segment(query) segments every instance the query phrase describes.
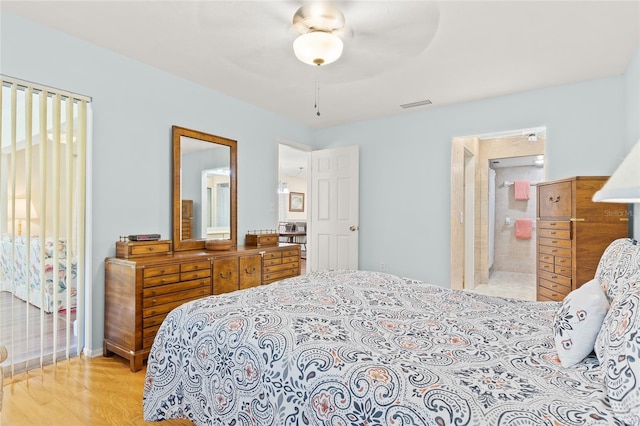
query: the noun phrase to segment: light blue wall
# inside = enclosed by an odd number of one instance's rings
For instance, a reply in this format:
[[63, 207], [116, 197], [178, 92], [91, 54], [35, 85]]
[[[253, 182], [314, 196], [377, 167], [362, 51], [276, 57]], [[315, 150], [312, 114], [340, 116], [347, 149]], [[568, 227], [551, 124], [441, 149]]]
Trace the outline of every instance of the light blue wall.
[[246, 230], [273, 228], [277, 222], [277, 139], [281, 138], [309, 143], [311, 130], [277, 115], [68, 36], [3, 11], [0, 23], [0, 70], [2, 74], [86, 95], [93, 97], [93, 166], [90, 172], [93, 183], [90, 189], [93, 199], [92, 230], [93, 238], [91, 247], [93, 267], [88, 275], [93, 294], [91, 313], [93, 321], [92, 350], [102, 348], [104, 308], [104, 258], [115, 254], [115, 243], [120, 235], [143, 233], [161, 233], [163, 238], [171, 239], [172, 209], [172, 169], [171, 128], [174, 124], [238, 140], [238, 230], [241, 242]]
[[[638, 79], [623, 76], [399, 115], [314, 131], [277, 115], [210, 90], [10, 14], [3, 11], [0, 23], [1, 73], [93, 97], [92, 210], [92, 268], [88, 282], [92, 288], [93, 350], [101, 349], [103, 334], [104, 257], [114, 255], [114, 245], [119, 235], [158, 232], [171, 239], [171, 158], [170, 127], [174, 124], [238, 140], [238, 222], [240, 238], [249, 229], [272, 227], [277, 221], [277, 193], [277, 138], [326, 147], [361, 145], [360, 244], [360, 268], [374, 269], [385, 260], [387, 271], [449, 286], [450, 142], [452, 137], [546, 125], [548, 130], [547, 179], [584, 174], [610, 174], [633, 143], [622, 142], [638, 133]], [[637, 55], [632, 69], [638, 74]], [[637, 94], [624, 96], [631, 89]]]
[[315, 144], [324, 147], [360, 145], [360, 268], [376, 270], [383, 260], [388, 272], [425, 280], [438, 285], [449, 286], [450, 244], [450, 145], [453, 137], [541, 126], [547, 126], [546, 180], [579, 175], [609, 175], [629, 149], [625, 141], [625, 81], [622, 76], [545, 89], [458, 105], [436, 108], [380, 119], [360, 122], [318, 131], [315, 135]]

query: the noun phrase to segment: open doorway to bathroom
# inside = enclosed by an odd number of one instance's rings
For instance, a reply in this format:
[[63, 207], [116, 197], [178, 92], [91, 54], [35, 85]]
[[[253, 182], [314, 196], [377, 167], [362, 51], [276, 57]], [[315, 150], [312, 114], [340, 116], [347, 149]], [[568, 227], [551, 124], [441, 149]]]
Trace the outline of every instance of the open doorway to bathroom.
[[488, 284], [480, 284], [475, 290], [491, 294], [502, 295], [506, 291], [512, 296], [520, 299], [535, 300], [536, 268], [536, 185], [544, 180], [544, 154], [527, 156], [494, 158], [488, 160], [488, 214]]
[[[452, 187], [451, 206], [451, 288], [488, 292], [493, 290], [488, 288], [490, 273], [500, 269], [491, 267], [496, 264], [496, 231], [501, 232], [500, 236], [510, 239], [500, 243], [500, 253], [505, 246], [506, 257], [514, 253], [515, 248], [524, 245], [524, 238], [515, 238], [516, 219], [532, 219], [531, 225], [532, 231], [526, 242], [534, 247], [530, 253], [525, 249], [520, 250], [521, 257], [531, 264], [531, 268], [535, 272], [535, 182], [543, 181], [546, 139], [546, 128], [532, 128], [456, 138], [452, 138], [451, 183]], [[489, 197], [513, 195], [515, 181], [529, 180], [529, 200], [518, 200], [519, 206], [515, 204], [506, 197], [504, 201], [511, 210], [500, 211], [499, 219], [496, 217], [495, 200]], [[531, 167], [538, 172], [531, 177], [512, 174], [502, 179], [497, 178], [490, 194], [490, 179], [496, 166], [513, 164], [519, 161], [531, 161], [530, 165], [522, 164], [514, 167]], [[517, 293], [517, 276], [502, 276], [507, 283], [502, 283], [500, 288], [495, 288], [495, 294], [530, 299], [535, 298], [535, 274], [532, 290], [524, 296]], [[494, 283], [502, 274], [493, 274]], [[510, 219], [510, 225], [505, 225], [507, 214]], [[509, 259], [500, 258], [502, 262], [509, 263]]]
[[281, 143], [278, 150], [278, 227], [280, 235], [280, 242], [300, 244], [302, 261], [300, 273], [305, 274], [307, 270], [306, 266], [309, 261], [307, 238], [310, 215], [309, 210], [308, 184], [309, 174], [309, 152], [301, 148]]

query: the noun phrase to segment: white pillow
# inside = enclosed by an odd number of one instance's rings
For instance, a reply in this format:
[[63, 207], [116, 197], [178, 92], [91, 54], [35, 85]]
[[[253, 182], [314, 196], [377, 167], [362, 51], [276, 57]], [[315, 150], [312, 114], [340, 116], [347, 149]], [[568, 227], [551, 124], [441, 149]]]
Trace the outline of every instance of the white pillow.
[[609, 306], [606, 296], [598, 280], [593, 279], [567, 295], [555, 315], [553, 324], [555, 344], [562, 367], [570, 367], [581, 361], [593, 351], [595, 342], [602, 325]]

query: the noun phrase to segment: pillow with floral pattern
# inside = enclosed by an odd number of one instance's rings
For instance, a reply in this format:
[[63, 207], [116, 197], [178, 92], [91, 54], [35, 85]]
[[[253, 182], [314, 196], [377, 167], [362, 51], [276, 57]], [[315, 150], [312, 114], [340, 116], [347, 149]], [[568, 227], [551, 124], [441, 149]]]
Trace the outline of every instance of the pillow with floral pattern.
[[640, 281], [632, 282], [627, 292], [619, 295], [611, 304], [609, 311], [606, 316], [600, 333], [597, 338], [595, 350], [599, 361], [604, 378], [604, 382], [611, 407], [617, 418], [625, 424], [634, 425], [640, 425]]
[[580, 362], [594, 350], [594, 345], [601, 328], [609, 307], [606, 296], [598, 280], [593, 279], [567, 295], [555, 315], [553, 324], [555, 345], [562, 367], [570, 367]]

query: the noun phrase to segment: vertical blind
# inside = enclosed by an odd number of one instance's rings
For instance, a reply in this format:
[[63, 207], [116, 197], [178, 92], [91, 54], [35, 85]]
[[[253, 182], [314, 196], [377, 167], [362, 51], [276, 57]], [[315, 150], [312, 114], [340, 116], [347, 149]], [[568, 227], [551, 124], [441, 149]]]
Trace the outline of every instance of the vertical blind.
[[0, 75], [0, 132], [1, 138], [0, 181], [0, 343], [7, 347], [9, 356], [3, 367], [8, 363], [10, 375], [80, 355], [83, 348], [85, 257], [85, 206], [87, 126], [90, 98]]

